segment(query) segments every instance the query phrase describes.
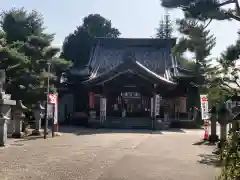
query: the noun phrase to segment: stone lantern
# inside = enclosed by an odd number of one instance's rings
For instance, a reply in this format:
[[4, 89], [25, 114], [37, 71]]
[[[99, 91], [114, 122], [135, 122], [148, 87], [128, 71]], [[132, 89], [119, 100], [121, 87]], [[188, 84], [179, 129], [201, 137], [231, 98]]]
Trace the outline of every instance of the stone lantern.
[[211, 125], [211, 133], [209, 137], [209, 141], [213, 143], [217, 142], [219, 139], [219, 138], [216, 132], [217, 128], [217, 123], [216, 125], [217, 121], [217, 111], [216, 106], [213, 106], [209, 113], [211, 114], [211, 119], [210, 117]]
[[24, 135], [22, 131], [22, 125], [25, 118], [25, 114], [24, 114], [28, 109], [27, 107], [23, 105], [21, 100], [18, 100], [15, 107], [13, 108], [13, 112], [14, 128], [15, 130], [13, 134], [12, 135], [13, 138], [20, 138]]
[[239, 112], [233, 116], [233, 121], [232, 122], [233, 126], [232, 127], [232, 131], [239, 131], [240, 127], [240, 112]]
[[231, 130], [234, 131], [232, 132], [239, 131], [240, 127], [240, 107], [239, 105], [232, 108], [232, 126]]
[[41, 128], [41, 120], [44, 114], [44, 112], [45, 108], [42, 106], [40, 102], [36, 104], [33, 108], [33, 112], [35, 119], [35, 129], [32, 133], [32, 135], [41, 135], [41, 130], [40, 132]]
[[218, 117], [218, 121], [221, 126], [220, 129], [220, 141], [222, 142], [226, 141], [227, 135], [227, 125], [230, 121], [231, 123], [231, 112], [224, 106], [222, 106], [219, 110]]
[[7, 137], [7, 126], [9, 119], [10, 121], [11, 113], [11, 106], [17, 105], [15, 100], [11, 100], [11, 96], [10, 94], [6, 94], [4, 90], [5, 80], [6, 79], [5, 70], [0, 70], [0, 146], [4, 146], [6, 145]]

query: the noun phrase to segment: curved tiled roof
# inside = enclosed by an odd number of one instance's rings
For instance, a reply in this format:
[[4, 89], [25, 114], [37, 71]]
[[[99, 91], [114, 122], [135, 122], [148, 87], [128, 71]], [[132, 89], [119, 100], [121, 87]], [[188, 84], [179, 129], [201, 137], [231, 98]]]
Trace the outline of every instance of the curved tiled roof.
[[[101, 66], [97, 62], [96, 65], [98, 65], [95, 69], [89, 79], [83, 83], [92, 84], [99, 84], [104, 83], [115, 78], [116, 77], [129, 72], [133, 73], [146, 78], [150, 80], [152, 82], [157, 84], [159, 83], [171, 85], [176, 85], [176, 83], [171, 80], [170, 81], [170, 76], [169, 71], [166, 75], [166, 69], [162, 68], [162, 75], [153, 71], [151, 71], [148, 67], [144, 66], [141, 62], [138, 61], [139, 56], [136, 56], [136, 51], [131, 51], [128, 49], [124, 54], [119, 57], [119, 63], [116, 64], [110, 68], [109, 66], [107, 70], [102, 71], [100, 70]], [[102, 73], [99, 76], [98, 73]]]
[[92, 71], [91, 74], [96, 77], [104, 74], [122, 64], [124, 59], [123, 57], [127, 52], [131, 51], [135, 56], [136, 61], [153, 73], [155, 73], [160, 76], [164, 77], [169, 80], [172, 78], [170, 74], [170, 69], [177, 64], [171, 54], [171, 48], [175, 43], [175, 39], [137, 39], [115, 38], [96, 38], [95, 43], [88, 66], [91, 67]]

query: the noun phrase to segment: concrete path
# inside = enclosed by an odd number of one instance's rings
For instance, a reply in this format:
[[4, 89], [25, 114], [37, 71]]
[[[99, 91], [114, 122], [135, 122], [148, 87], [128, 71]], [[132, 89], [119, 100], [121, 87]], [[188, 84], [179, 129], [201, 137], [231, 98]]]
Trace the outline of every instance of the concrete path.
[[214, 180], [217, 171], [208, 160], [212, 157], [211, 152], [214, 147], [206, 146], [196, 146], [192, 145], [194, 142], [199, 141], [203, 133], [200, 130], [168, 132], [135, 131], [105, 130], [79, 130], [75, 129], [75, 134], [68, 129], [68, 133], [63, 133], [62, 137], [50, 138], [46, 140], [40, 139], [13, 142], [8, 148], [0, 148], [0, 180], [46, 180], [44, 179], [55, 180]]

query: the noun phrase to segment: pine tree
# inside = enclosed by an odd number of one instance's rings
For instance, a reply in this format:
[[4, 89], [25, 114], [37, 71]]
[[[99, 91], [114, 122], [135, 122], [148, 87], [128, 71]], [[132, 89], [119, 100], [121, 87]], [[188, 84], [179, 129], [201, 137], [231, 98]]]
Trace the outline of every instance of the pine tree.
[[172, 38], [173, 29], [173, 25], [170, 18], [170, 15], [167, 13], [164, 17], [165, 25], [164, 26], [165, 38], [167, 39]]
[[162, 19], [159, 24], [159, 29], [158, 27], [156, 37], [162, 39], [166, 38], [165, 37], [164, 25], [164, 21]]
[[156, 37], [162, 39], [169, 39], [173, 37], [172, 32], [173, 34], [173, 23], [171, 21], [170, 16], [167, 12], [167, 14], [163, 16], [165, 17], [160, 21], [159, 26], [157, 29]]
[[[184, 19], [180, 20], [176, 20], [179, 27], [179, 32], [185, 36], [181, 38], [178, 43], [174, 48], [174, 52], [176, 56], [182, 58], [183, 54], [187, 51], [189, 51], [193, 53], [195, 57], [194, 57], [196, 65], [195, 68], [196, 68], [196, 72], [201, 76], [207, 77], [208, 73], [212, 70], [211, 65], [211, 60], [212, 59], [208, 58], [211, 53], [211, 51], [215, 45], [216, 41], [216, 39], [210, 32], [210, 30], [207, 30], [202, 24], [198, 24], [193, 20]], [[204, 82], [197, 82], [202, 84]]]
[[[44, 101], [46, 96], [46, 82], [48, 75], [51, 80], [51, 90], [53, 91], [57, 84], [57, 75], [69, 65], [69, 62], [64, 60], [59, 59], [56, 55], [59, 51], [59, 49], [50, 46], [53, 39], [54, 35], [45, 33], [43, 26], [43, 20], [41, 15], [35, 11], [29, 13], [23, 9], [13, 9], [3, 12], [1, 22], [1, 26], [3, 31], [2, 35], [0, 51], [0, 67], [6, 69], [7, 81], [7, 91], [12, 94], [13, 99], [22, 99], [26, 103], [30, 105], [39, 101]], [[47, 73], [47, 63], [51, 63], [51, 73]]]

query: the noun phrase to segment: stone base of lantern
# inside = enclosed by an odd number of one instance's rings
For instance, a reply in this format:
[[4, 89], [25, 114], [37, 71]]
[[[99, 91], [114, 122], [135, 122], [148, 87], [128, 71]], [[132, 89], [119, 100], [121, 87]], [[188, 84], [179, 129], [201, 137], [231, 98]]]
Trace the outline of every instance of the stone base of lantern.
[[212, 133], [209, 137], [209, 142], [214, 143], [215, 143], [219, 141], [219, 139], [218, 135], [212, 135]]
[[24, 137], [24, 133], [22, 132], [15, 132], [12, 134], [12, 138], [20, 138]]
[[36, 129], [32, 131], [32, 135], [37, 136], [39, 136], [43, 135], [43, 132], [39, 130], [36, 130]]

